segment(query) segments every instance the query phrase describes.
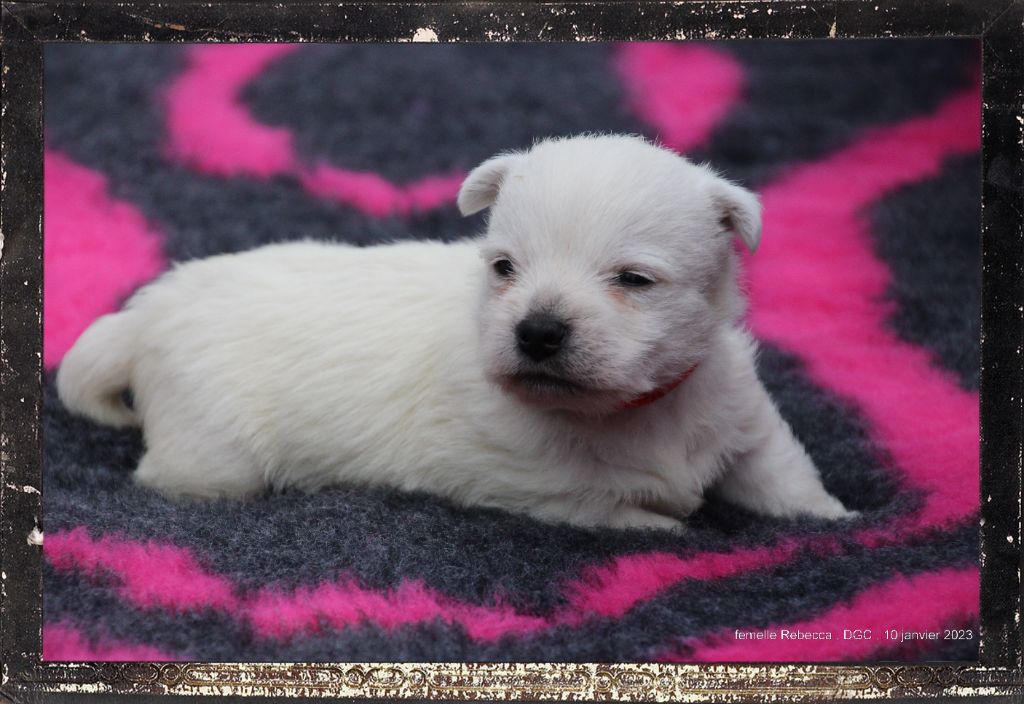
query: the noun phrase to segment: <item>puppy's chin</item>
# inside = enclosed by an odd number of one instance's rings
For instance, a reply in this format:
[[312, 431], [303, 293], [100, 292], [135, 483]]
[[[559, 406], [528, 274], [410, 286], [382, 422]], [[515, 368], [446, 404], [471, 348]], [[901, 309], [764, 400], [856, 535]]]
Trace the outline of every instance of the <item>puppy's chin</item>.
[[524, 371], [494, 376], [494, 380], [508, 394], [524, 404], [538, 409], [568, 411], [589, 415], [598, 415], [611, 412], [621, 404], [620, 394], [610, 391], [596, 388], [569, 378], [544, 372], [530, 371]]

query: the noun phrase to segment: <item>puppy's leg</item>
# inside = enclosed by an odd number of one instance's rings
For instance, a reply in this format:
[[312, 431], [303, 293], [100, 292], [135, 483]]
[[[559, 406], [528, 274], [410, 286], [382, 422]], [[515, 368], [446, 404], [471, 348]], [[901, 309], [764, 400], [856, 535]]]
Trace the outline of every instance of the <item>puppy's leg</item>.
[[846, 508], [824, 488], [818, 470], [766, 393], [761, 391], [755, 432], [762, 438], [753, 449], [739, 456], [732, 467], [717, 486], [717, 494], [728, 501], [763, 514], [782, 517], [805, 515], [829, 519], [852, 518], [860, 514]]
[[149, 448], [137, 467], [134, 477], [136, 483], [172, 496], [187, 496], [204, 498], [252, 496], [265, 488], [266, 484], [262, 474], [250, 456], [226, 444], [211, 442], [208, 437], [204, 443], [195, 437], [193, 444], [148, 443]]
[[685, 531], [685, 525], [678, 519], [648, 510], [638, 506], [627, 504], [620, 504], [608, 517], [608, 521], [605, 525], [616, 528], [631, 529], [657, 529], [681, 533]]
[[682, 522], [672, 517], [657, 513], [632, 504], [617, 502], [579, 498], [559, 497], [549, 499], [540, 504], [532, 506], [529, 512], [534, 517], [545, 522], [560, 523], [586, 528], [653, 529], [682, 532], [684, 528]]

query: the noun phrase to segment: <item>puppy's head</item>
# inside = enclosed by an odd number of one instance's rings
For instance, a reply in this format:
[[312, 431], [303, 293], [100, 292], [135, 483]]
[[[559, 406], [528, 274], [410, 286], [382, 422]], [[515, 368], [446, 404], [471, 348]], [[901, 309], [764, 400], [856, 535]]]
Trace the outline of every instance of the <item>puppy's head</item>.
[[490, 207], [487, 234], [481, 239], [486, 281], [480, 312], [481, 345], [487, 377], [529, 404], [588, 413], [606, 413], [673, 380], [704, 357], [717, 327], [731, 323], [742, 311], [742, 299], [736, 284], [736, 258], [730, 237], [737, 235], [752, 252], [760, 238], [760, 205], [755, 195], [717, 176], [714, 172], [633, 136], [585, 136], [540, 142], [527, 152], [505, 153], [483, 163], [468, 175], [457, 198], [460, 210], [467, 215]]

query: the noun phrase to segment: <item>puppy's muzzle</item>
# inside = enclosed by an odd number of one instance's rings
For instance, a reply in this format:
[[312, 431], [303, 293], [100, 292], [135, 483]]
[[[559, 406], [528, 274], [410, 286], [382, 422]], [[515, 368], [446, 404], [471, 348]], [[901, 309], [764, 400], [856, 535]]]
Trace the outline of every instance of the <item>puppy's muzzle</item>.
[[516, 327], [516, 333], [518, 348], [526, 356], [533, 360], [538, 362], [551, 357], [559, 353], [569, 333], [569, 327], [553, 316], [546, 314], [531, 314], [522, 320]]

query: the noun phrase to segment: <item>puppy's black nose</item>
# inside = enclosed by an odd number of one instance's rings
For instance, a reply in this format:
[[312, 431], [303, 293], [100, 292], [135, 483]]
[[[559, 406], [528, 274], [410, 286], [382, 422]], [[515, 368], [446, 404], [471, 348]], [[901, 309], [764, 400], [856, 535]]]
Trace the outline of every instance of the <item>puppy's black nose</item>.
[[518, 347], [526, 355], [537, 362], [554, 355], [559, 351], [568, 332], [568, 327], [556, 318], [545, 314], [532, 314], [521, 321], [516, 328]]

